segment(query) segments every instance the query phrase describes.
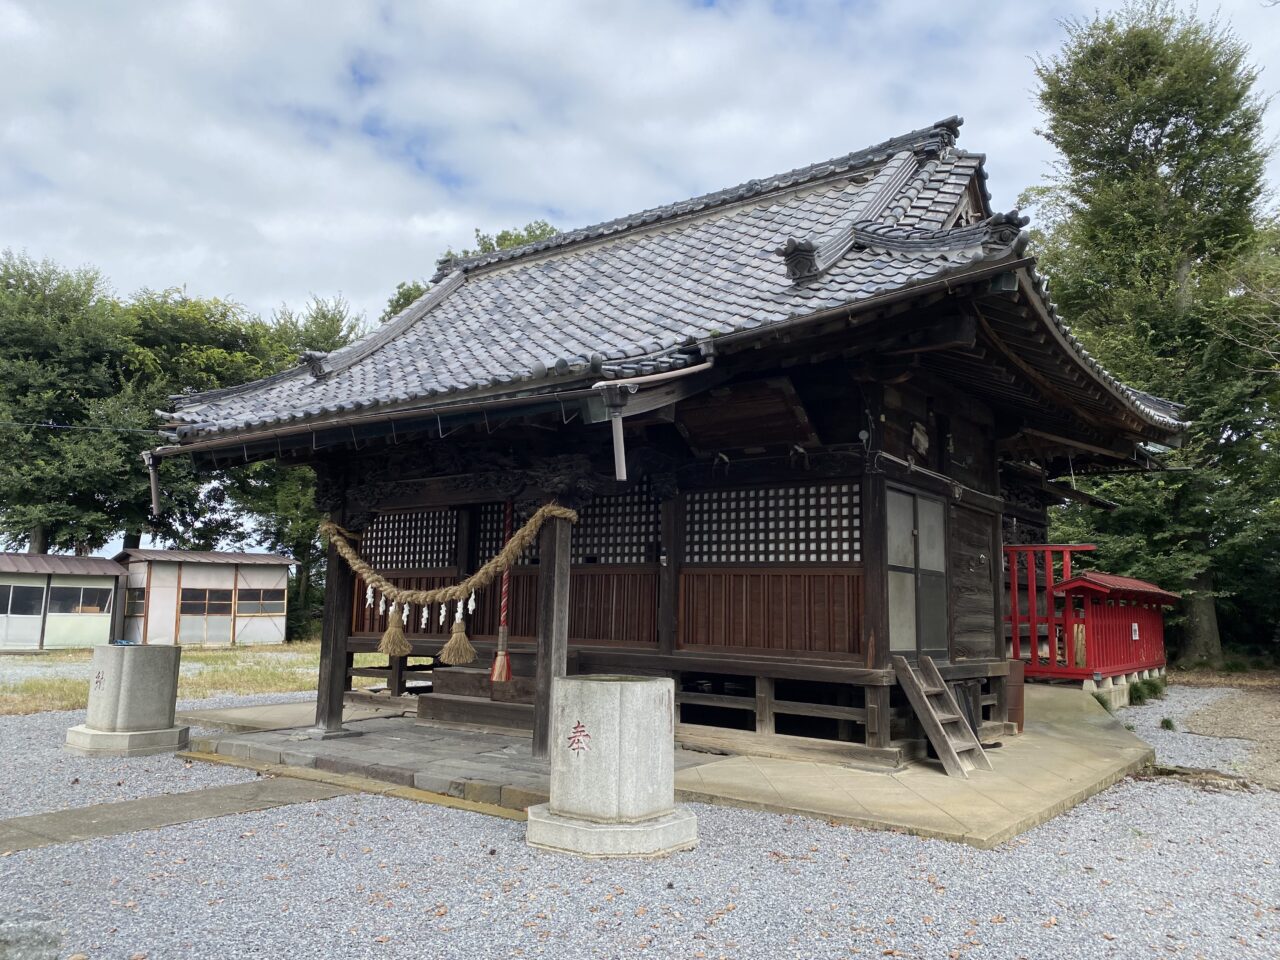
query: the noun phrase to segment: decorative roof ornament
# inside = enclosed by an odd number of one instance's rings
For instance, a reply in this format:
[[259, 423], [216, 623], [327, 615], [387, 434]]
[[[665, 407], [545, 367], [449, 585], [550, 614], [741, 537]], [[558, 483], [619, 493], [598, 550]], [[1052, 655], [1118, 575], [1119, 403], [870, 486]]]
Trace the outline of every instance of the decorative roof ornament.
[[309, 350], [302, 353], [299, 357], [299, 363], [307, 366], [309, 372], [315, 379], [321, 379], [330, 372], [326, 367], [326, 361], [329, 355], [327, 352]]
[[913, 254], [930, 253], [967, 253], [972, 261], [990, 259], [1010, 253], [1020, 256], [1030, 239], [1024, 228], [1030, 220], [1015, 209], [967, 226], [936, 230], [924, 230], [860, 219], [841, 226], [821, 239], [791, 237], [774, 251], [784, 259], [789, 278], [795, 283], [821, 275], [853, 249], [870, 249]]

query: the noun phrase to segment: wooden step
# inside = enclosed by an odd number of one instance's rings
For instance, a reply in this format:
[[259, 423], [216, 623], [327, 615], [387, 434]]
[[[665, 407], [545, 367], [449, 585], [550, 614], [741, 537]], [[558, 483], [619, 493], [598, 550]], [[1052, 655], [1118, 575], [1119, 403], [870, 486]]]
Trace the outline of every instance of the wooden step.
[[441, 667], [433, 672], [434, 691], [439, 694], [484, 698], [490, 698], [489, 668], [467, 667]]
[[490, 698], [495, 701], [533, 704], [535, 692], [535, 681], [534, 677], [514, 676], [507, 682], [491, 684]]
[[483, 698], [434, 693], [418, 697], [418, 719], [431, 720], [515, 729], [532, 729], [534, 712], [533, 704], [503, 702], [490, 700], [487, 696]]
[[990, 762], [931, 658], [920, 656], [918, 671], [903, 656], [894, 656], [893, 661], [896, 675], [923, 729], [948, 775], [967, 778], [969, 771], [977, 769], [991, 770]]

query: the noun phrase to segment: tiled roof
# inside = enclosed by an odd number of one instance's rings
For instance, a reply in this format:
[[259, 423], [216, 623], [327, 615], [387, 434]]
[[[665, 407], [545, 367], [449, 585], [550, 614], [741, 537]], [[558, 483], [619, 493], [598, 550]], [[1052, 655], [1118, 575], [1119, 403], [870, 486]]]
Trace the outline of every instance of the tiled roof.
[[70, 575], [75, 576], [119, 576], [125, 573], [124, 569], [111, 559], [96, 557], [87, 557], [45, 554], [13, 553], [0, 553], [0, 574]]
[[[975, 179], [981, 188], [983, 157], [953, 146], [960, 120], [953, 118], [844, 157], [549, 238], [526, 246], [467, 259], [443, 261], [431, 291], [361, 341], [327, 355], [309, 354], [302, 366], [244, 386], [175, 398], [174, 431], [179, 442], [249, 433], [281, 426], [453, 401], [467, 395], [493, 396], [567, 384], [661, 372], [695, 363], [705, 345], [726, 334], [744, 334], [962, 273], [978, 264], [1016, 258], [1026, 241], [1019, 217], [999, 214], [976, 224], [954, 226], [961, 201]], [[1123, 402], [1160, 423], [1160, 413], [1109, 378], [1105, 381]]]
[[156, 549], [126, 549], [116, 556], [117, 561], [134, 560], [192, 563], [210, 563], [252, 565], [293, 565], [294, 561], [286, 557], [273, 554], [261, 553], [217, 551], [199, 551]]
[[1055, 593], [1067, 593], [1078, 587], [1092, 587], [1103, 593], [1118, 592], [1141, 594], [1148, 598], [1170, 603], [1176, 602], [1180, 598], [1178, 594], [1163, 589], [1147, 581], [1098, 571], [1088, 570], [1077, 574], [1070, 579], [1055, 586]]

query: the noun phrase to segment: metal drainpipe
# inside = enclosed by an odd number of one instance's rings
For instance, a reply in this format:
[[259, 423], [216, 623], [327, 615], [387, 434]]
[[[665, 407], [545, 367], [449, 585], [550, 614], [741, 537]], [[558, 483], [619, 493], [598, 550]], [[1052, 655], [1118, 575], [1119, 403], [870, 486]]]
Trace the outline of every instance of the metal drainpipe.
[[608, 384], [600, 387], [600, 391], [609, 412], [613, 444], [615, 479], [619, 481], [627, 481], [625, 439], [623, 425], [623, 409], [626, 403], [626, 393], [637, 393], [638, 387], [631, 384], [616, 385]]

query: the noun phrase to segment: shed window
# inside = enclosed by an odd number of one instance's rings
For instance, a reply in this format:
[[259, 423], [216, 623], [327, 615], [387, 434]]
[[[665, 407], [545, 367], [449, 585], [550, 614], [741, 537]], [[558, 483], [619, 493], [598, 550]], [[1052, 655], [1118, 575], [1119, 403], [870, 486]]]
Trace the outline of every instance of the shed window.
[[44, 588], [39, 586], [22, 586], [14, 585], [12, 590], [8, 614], [16, 616], [39, 616], [42, 612], [44, 597]]
[[241, 588], [237, 594], [236, 612], [238, 616], [276, 615], [285, 613], [285, 591], [281, 589], [249, 589]]
[[183, 588], [181, 594], [180, 613], [185, 616], [230, 616], [232, 612], [232, 590], [225, 589]]
[[106, 613], [110, 612], [112, 592], [111, 588], [53, 586], [50, 591], [49, 614], [77, 614]]
[[10, 585], [6, 584], [0, 584], [0, 615], [6, 615], [9, 609], [10, 589]]
[[133, 587], [126, 590], [126, 601], [125, 616], [142, 616], [145, 610], [146, 590], [144, 587]]

